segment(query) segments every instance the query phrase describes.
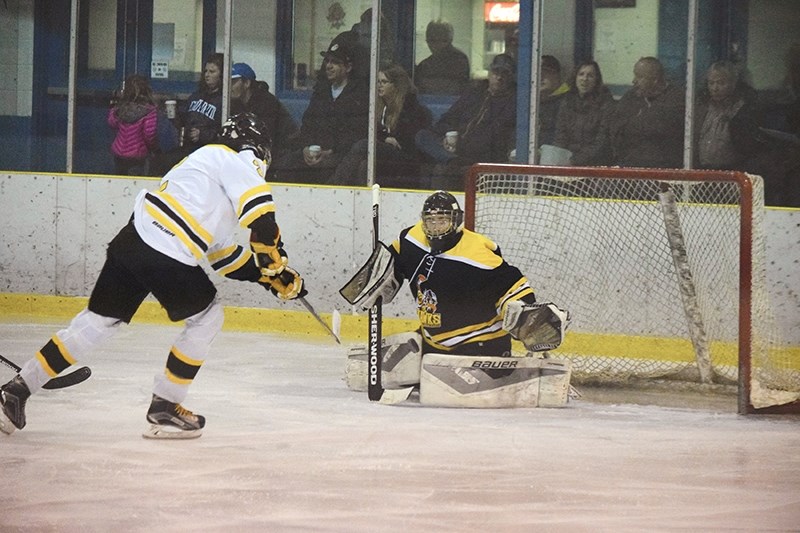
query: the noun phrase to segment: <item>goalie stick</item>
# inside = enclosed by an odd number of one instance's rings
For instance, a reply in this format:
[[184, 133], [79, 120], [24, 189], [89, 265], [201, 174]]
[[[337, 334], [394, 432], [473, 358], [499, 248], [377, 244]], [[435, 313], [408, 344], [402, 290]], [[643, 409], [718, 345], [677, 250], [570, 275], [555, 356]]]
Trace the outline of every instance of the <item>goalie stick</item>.
[[[369, 311], [368, 330], [368, 347], [367, 358], [368, 362], [367, 387], [369, 400], [387, 404], [395, 404], [406, 400], [413, 391], [413, 387], [398, 389], [384, 389], [382, 385], [382, 296], [379, 296]], [[378, 184], [373, 184], [372, 192], [373, 249], [380, 247], [379, 232], [380, 188]]]
[[[50, 380], [43, 385], [43, 388], [48, 389], [58, 389], [72, 386], [80, 383], [88, 379], [91, 375], [91, 369], [85, 366], [65, 375], [56, 377]], [[18, 373], [20, 372], [21, 368], [16, 364], [0, 354], [0, 362], [4, 365]]]

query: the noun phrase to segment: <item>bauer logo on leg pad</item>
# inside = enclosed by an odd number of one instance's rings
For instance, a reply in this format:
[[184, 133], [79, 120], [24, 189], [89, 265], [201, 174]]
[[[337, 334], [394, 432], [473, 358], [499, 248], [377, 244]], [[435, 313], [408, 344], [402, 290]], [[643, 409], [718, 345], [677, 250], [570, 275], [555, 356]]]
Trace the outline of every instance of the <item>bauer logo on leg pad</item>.
[[434, 406], [480, 408], [536, 407], [556, 407], [566, 404], [566, 395], [560, 403], [565, 382], [568, 391], [569, 383], [569, 361], [555, 360], [545, 360], [533, 357], [512, 358], [434, 354], [424, 354], [422, 361], [422, 368], [420, 376], [420, 404]]

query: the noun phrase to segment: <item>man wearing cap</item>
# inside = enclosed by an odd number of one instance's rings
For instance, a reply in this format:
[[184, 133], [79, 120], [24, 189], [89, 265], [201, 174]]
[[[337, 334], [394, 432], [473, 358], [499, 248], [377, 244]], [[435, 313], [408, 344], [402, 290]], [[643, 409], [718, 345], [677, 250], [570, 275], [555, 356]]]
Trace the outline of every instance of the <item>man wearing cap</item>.
[[560, 62], [553, 55], [543, 55], [541, 59], [539, 110], [539, 124], [538, 145], [548, 144], [552, 145], [555, 141], [556, 124], [558, 112], [562, 102], [570, 89], [569, 85], [563, 81]]
[[247, 63], [235, 63], [232, 67], [230, 91], [231, 105], [230, 115], [235, 115], [247, 112], [253, 113], [266, 124], [268, 134], [272, 141], [272, 158], [278, 158], [286, 151], [289, 143], [293, 137], [297, 135], [298, 128], [294, 120], [287, 110], [273, 94], [269, 92], [269, 85], [264, 81], [257, 81], [255, 71]]
[[[509, 153], [513, 146], [514, 134], [516, 126], [516, 61], [508, 54], [498, 54], [493, 60], [489, 69], [488, 79], [467, 91], [443, 114], [432, 130], [420, 130], [415, 137], [416, 146], [436, 165], [432, 170], [434, 177], [432, 187], [448, 189], [462, 187], [463, 169], [476, 162], [507, 162]], [[455, 136], [445, 134], [449, 132], [457, 132], [455, 144], [451, 139]], [[438, 179], [448, 176], [452, 179]]]
[[452, 42], [454, 34], [453, 26], [448, 22], [442, 20], [430, 21], [426, 30], [426, 42], [431, 52], [430, 56], [420, 62], [416, 67], [414, 73], [414, 81], [420, 93], [429, 94], [442, 94], [459, 95], [470, 82], [470, 71], [469, 60], [465, 53], [453, 46]]
[[283, 157], [276, 160], [270, 170], [270, 180], [310, 183], [328, 183], [336, 168], [355, 142], [367, 136], [369, 109], [368, 84], [353, 76], [353, 49], [348, 40], [340, 35], [332, 41], [328, 49], [320, 54], [324, 57], [320, 76], [303, 117], [299, 134], [294, 140], [294, 149]]

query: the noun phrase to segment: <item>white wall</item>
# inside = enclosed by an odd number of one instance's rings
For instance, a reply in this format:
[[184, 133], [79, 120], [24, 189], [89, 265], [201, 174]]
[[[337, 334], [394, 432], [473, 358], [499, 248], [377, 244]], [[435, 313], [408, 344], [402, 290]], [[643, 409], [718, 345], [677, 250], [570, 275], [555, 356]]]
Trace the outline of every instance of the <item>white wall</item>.
[[[88, 296], [104, 260], [106, 244], [128, 220], [136, 194], [143, 188], [154, 189], [159, 180], [112, 177], [20, 174], [2, 173], [0, 177], [0, 227], [4, 228], [0, 248], [0, 292], [76, 296]], [[340, 188], [293, 185], [272, 185], [277, 205], [277, 217], [292, 265], [306, 278], [310, 299], [320, 312], [330, 312], [335, 308], [345, 314], [353, 311], [337, 293], [371, 252], [371, 191], [366, 188]], [[768, 209], [766, 219], [767, 251], [767, 274], [771, 302], [783, 339], [800, 345], [800, 231], [800, 209]], [[396, 237], [400, 230], [416, 221], [427, 192], [384, 191], [382, 204], [381, 237], [387, 243]], [[295, 303], [282, 303], [255, 284], [227, 280], [212, 274], [225, 305], [240, 307], [295, 308]], [[415, 316], [413, 303], [405, 287], [400, 296], [384, 309], [385, 316], [411, 319]]]
[[596, 8], [594, 12], [595, 16], [594, 41], [594, 58], [600, 65], [605, 83], [611, 85], [630, 85], [633, 77], [633, 65], [642, 57], [658, 55], [658, 18], [659, 0], [637, 0], [635, 8]]

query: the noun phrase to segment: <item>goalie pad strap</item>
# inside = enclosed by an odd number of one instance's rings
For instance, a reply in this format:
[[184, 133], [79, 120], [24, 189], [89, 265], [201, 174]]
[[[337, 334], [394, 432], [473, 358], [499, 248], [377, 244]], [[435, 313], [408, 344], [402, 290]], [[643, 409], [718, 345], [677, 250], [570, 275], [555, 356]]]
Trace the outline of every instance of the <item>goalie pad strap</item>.
[[567, 404], [571, 366], [569, 360], [528, 357], [515, 358], [435, 354], [431, 353], [423, 356], [420, 377], [420, 404], [433, 406], [477, 408], [546, 407], [559, 407]]
[[[393, 389], [418, 384], [420, 377], [421, 351], [422, 341], [421, 335], [416, 332], [404, 332], [387, 336], [382, 339], [382, 385], [387, 389]], [[367, 391], [368, 353], [367, 345], [358, 345], [350, 348], [348, 352], [345, 373], [345, 381], [349, 390], [360, 391]]]

